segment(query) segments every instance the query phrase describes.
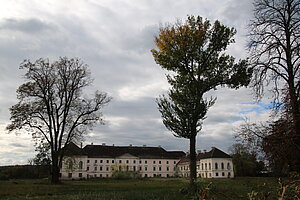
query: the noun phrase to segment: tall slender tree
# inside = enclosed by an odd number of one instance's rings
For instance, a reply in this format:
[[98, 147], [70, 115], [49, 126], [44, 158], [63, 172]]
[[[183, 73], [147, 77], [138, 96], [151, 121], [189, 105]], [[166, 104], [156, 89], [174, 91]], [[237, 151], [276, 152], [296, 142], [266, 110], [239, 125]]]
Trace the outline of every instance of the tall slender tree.
[[83, 89], [92, 83], [88, 66], [79, 59], [75, 58], [71, 59], [64, 57], [51, 64], [48, 59], [39, 59], [34, 62], [26, 60], [21, 64], [20, 68], [27, 70], [24, 77], [27, 81], [18, 88], [17, 93], [18, 103], [10, 108], [11, 116], [11, 124], [6, 127], [10, 132], [24, 130], [32, 134], [33, 138], [38, 142], [48, 144], [51, 152], [51, 169], [52, 177], [51, 182], [55, 184], [59, 182], [59, 173], [65, 146], [71, 142], [77, 142], [83, 139], [84, 134], [97, 122], [103, 123], [102, 116], [102, 107], [108, 104], [111, 99], [106, 93], [96, 91], [93, 98], [87, 98], [83, 97]]
[[154, 39], [158, 50], [154, 49], [151, 50], [155, 60], [162, 68], [172, 72], [167, 77], [169, 83], [172, 86], [168, 94], [161, 97], [157, 100], [159, 110], [162, 114], [163, 122], [168, 129], [176, 136], [186, 138], [190, 140], [190, 183], [193, 188], [196, 177], [196, 149], [195, 151], [197, 133], [201, 130], [201, 125], [204, 118], [209, 107], [214, 103], [214, 99], [206, 99], [202, 96], [207, 92], [221, 85], [226, 85], [232, 88], [238, 88], [241, 86], [248, 85], [251, 75], [251, 69], [247, 67], [247, 60], [241, 60], [236, 64], [234, 57], [229, 55], [225, 51], [230, 43], [234, 42], [233, 36], [237, 33], [234, 28], [229, 28], [223, 25], [219, 21], [215, 21], [213, 25], [207, 20], [203, 20], [200, 16], [189, 16], [184, 23], [179, 21], [173, 25], [167, 25], [160, 28], [159, 35]]

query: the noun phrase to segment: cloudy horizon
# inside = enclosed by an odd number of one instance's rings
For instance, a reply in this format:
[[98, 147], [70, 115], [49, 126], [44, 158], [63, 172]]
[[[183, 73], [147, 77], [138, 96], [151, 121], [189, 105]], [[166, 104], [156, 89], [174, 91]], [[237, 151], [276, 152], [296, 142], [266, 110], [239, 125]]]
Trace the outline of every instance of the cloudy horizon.
[[[30, 135], [26, 134], [15, 135], [14, 133], [7, 134], [5, 128], [9, 123], [9, 108], [17, 103], [16, 90], [24, 81], [22, 75], [26, 72], [18, 68], [24, 59], [35, 60], [39, 58], [49, 58], [52, 63], [60, 57], [79, 58], [88, 65], [94, 80], [93, 84], [85, 91], [87, 95], [96, 90], [107, 92], [113, 99], [103, 111], [106, 124], [96, 126], [85, 138], [84, 144], [101, 144], [125, 146], [131, 144], [137, 146], [156, 146], [160, 145], [167, 150], [176, 150], [189, 151], [189, 140], [175, 137], [163, 125], [155, 100], [160, 95], [166, 93], [169, 87], [165, 75], [166, 71], [156, 64], [149, 50], [155, 48], [154, 38], [158, 33], [160, 24], [173, 23], [180, 19], [185, 20], [188, 15], [199, 15], [212, 21], [219, 20], [225, 25], [236, 28], [237, 32], [235, 39], [236, 43], [229, 46], [228, 53], [239, 59], [245, 59], [247, 55], [246, 47], [247, 43], [247, 26], [252, 15], [252, 1], [226, 0], [207, 1], [203, 0], [180, 0], [176, 1], [166, 0], [112, 0], [108, 1], [102, 0], [44, 1], [32, 0], [26, 1], [17, 0], [2, 2], [0, 10], [0, 70], [0, 165], [26, 164], [35, 154], [33, 143]], [[265, 121], [269, 116], [271, 112], [264, 107], [271, 100], [265, 97], [260, 105], [255, 102], [250, 88], [243, 88], [236, 90], [219, 87], [206, 95], [218, 98], [215, 105], [211, 107], [203, 124], [203, 128], [197, 137], [197, 150], [208, 150], [214, 146], [226, 152], [235, 141], [233, 137], [234, 131], [247, 117], [252, 121]]]

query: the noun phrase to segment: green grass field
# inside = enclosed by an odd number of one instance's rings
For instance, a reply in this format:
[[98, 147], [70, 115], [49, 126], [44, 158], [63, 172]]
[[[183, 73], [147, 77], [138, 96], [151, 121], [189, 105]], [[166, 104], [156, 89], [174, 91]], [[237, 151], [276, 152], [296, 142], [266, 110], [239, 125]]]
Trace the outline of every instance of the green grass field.
[[[91, 200], [114, 199], [123, 200], [121, 199], [139, 200], [146, 199], [148, 200], [155, 199], [174, 200], [191, 199], [183, 193], [182, 190], [188, 183], [188, 179], [172, 178], [159, 179], [124, 180], [103, 179], [83, 181], [65, 181], [59, 185], [50, 185], [47, 180], [20, 180], [0, 181], [0, 199], [13, 200], [25, 199], [34, 200], [56, 200], [60, 199], [67, 200]], [[224, 179], [205, 179], [199, 180], [203, 185], [207, 185], [212, 181], [212, 188], [209, 190], [210, 198], [213, 197], [217, 200], [230, 199], [248, 199], [248, 193], [254, 190], [263, 194], [269, 192], [271, 193], [269, 199], [276, 199], [278, 192], [278, 179], [274, 178], [260, 178], [242, 177], [244, 178]]]

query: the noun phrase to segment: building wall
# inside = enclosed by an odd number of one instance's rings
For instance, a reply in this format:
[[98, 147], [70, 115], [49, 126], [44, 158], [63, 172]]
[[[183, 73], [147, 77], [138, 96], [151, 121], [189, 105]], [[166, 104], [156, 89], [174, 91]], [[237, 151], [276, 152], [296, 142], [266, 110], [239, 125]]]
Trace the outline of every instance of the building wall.
[[[142, 177], [170, 177], [174, 176], [176, 170], [176, 166], [180, 159], [140, 159], [128, 154], [122, 156], [117, 158], [99, 158], [77, 157], [74, 158], [66, 157], [61, 170], [61, 179], [69, 179], [92, 178], [100, 177], [106, 178], [111, 177], [114, 171], [135, 171], [141, 174]], [[73, 167], [68, 166], [72, 160], [73, 162]], [[81, 160], [82, 166], [80, 169], [79, 164]]]
[[[208, 178], [233, 178], [234, 176], [233, 166], [232, 159], [230, 158], [209, 158], [207, 159], [202, 159], [199, 161], [197, 161], [197, 177]], [[183, 177], [189, 177], [189, 162], [184, 162], [186, 163], [182, 163], [178, 164], [179, 175]]]

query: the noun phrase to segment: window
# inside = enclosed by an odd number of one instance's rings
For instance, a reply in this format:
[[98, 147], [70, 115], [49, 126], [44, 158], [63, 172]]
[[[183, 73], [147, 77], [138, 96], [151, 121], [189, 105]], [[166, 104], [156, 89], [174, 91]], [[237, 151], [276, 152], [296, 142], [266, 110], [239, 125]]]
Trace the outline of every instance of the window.
[[159, 164], [161, 164], [161, 161], [159, 161]]
[[148, 177], [146, 173], [144, 176], [144, 177]]
[[169, 164], [169, 161], [166, 161], [166, 164]]
[[109, 163], [109, 160], [106, 160], [106, 163]]
[[215, 169], [218, 169], [218, 163], [215, 163]]
[[100, 160], [100, 163], [103, 163], [103, 160]]
[[126, 166], [126, 171], [129, 171], [129, 166]]
[[139, 168], [139, 171], [143, 170], [142, 169], [141, 165]]
[[89, 165], [87, 168], [87, 171], [89, 171]]
[[80, 178], [82, 178], [82, 173], [79, 173], [78, 176]]
[[112, 163], [114, 163], [114, 160], [112, 160]]
[[211, 177], [211, 173], [209, 173], [209, 177]]
[[154, 164], [157, 162], [154, 160], [153, 163]]
[[68, 178], [72, 178], [72, 173], [68, 173]]
[[205, 170], [207, 170], [207, 163], [205, 163]]
[[129, 160], [126, 160], [127, 165], [129, 162]]
[[106, 167], [106, 171], [109, 171], [109, 167]]
[[159, 171], [163, 170], [162, 169], [162, 167], [159, 167]]
[[216, 176], [218, 176], [218, 172], [217, 171]]
[[166, 170], [169, 171], [169, 167], [167, 165]]
[[145, 164], [147, 164], [147, 160], [145, 160]]
[[201, 169], [204, 170], [204, 164], [202, 162], [201, 167]]
[[97, 166], [95, 166], [94, 169], [94, 171], [97, 171]]
[[134, 165], [136, 162], [136, 160], [133, 160]]
[[96, 163], [97, 163], [97, 160], [93, 161]]
[[141, 162], [143, 161], [139, 160], [139, 164], [143, 163]]
[[174, 164], [176, 164], [176, 161], [174, 161]]
[[87, 163], [91, 162], [89, 161], [91, 160], [87, 160]]
[[211, 163], [209, 163], [209, 170], [211, 170]]
[[147, 171], [147, 167], [145, 167], [145, 171]]
[[228, 177], [231, 177], [231, 173], [229, 171], [228, 173]]
[[153, 171], [156, 171], [156, 167], [153, 167]]
[[167, 176], [168, 177], [170, 177], [168, 173]]
[[81, 160], [79, 163], [79, 169], [82, 169], [83, 167], [83, 162]]
[[94, 174], [94, 177], [97, 177], [97, 174]]
[[222, 176], [225, 176], [225, 174], [226, 173], [222, 172]]
[[230, 170], [231, 168], [230, 163], [227, 163], [227, 169]]
[[222, 161], [221, 165], [221, 169], [224, 169], [224, 163]]
[[119, 167], [119, 171], [122, 171], [122, 167], [120, 165]]
[[99, 170], [102, 171], [103, 168], [102, 167], [101, 165]]
[[119, 163], [122, 163], [122, 160], [119, 160]]
[[133, 166], [133, 171], [136, 171], [136, 166]]

